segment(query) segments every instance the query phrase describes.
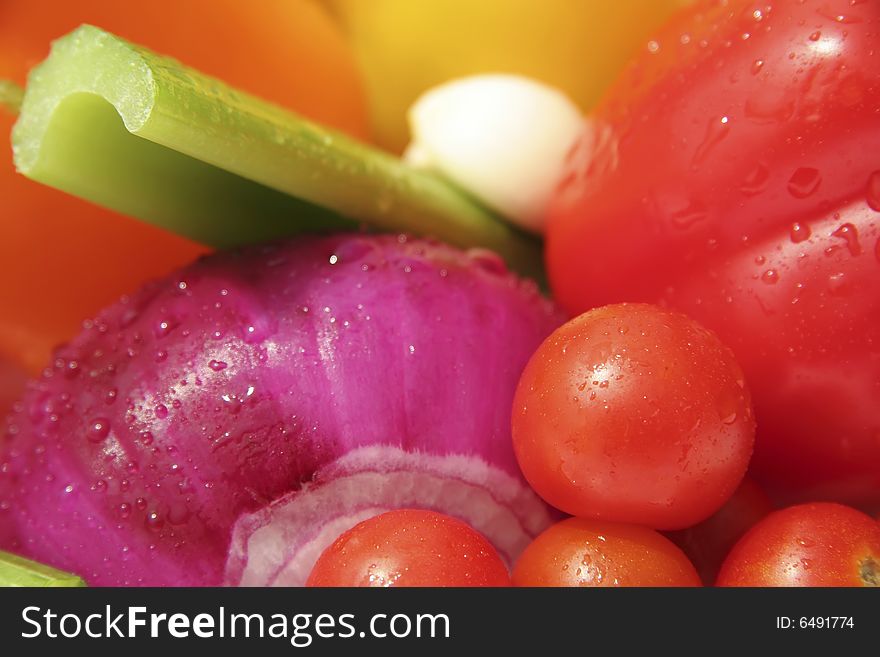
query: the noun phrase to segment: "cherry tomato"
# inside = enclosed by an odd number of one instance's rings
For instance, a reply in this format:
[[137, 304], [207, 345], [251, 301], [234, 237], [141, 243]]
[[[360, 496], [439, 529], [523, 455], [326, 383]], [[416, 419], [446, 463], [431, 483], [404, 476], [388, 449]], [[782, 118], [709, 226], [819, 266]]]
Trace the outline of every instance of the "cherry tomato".
[[550, 527], [537, 537], [524, 551], [515, 565], [512, 576], [513, 586], [551, 586], [555, 587], [596, 586], [602, 587], [675, 586], [701, 586], [700, 577], [684, 553], [670, 541], [657, 532], [640, 526], [573, 518], [569, 518]]
[[867, 515], [849, 507], [831, 503], [813, 503], [794, 506], [772, 513], [746, 533], [734, 547], [722, 566], [717, 581], [718, 586], [842, 586], [873, 587], [880, 586], [880, 525]]
[[773, 510], [770, 499], [757, 483], [746, 477], [728, 501], [715, 514], [693, 527], [673, 532], [669, 532], [665, 535], [682, 549], [697, 569], [704, 584], [711, 584], [715, 582], [721, 564], [737, 540], [750, 528]]
[[404, 509], [384, 513], [362, 522], [343, 534], [321, 554], [307, 581], [307, 586], [328, 587], [501, 587], [511, 585], [508, 570], [495, 549], [481, 534], [460, 520], [433, 511]]
[[711, 515], [731, 496], [745, 473], [752, 448], [754, 425], [748, 389], [732, 354], [715, 335], [683, 315], [645, 304], [618, 304], [591, 310], [559, 328], [541, 345], [528, 364], [517, 387], [512, 414], [512, 431], [516, 457], [527, 480], [546, 501], [571, 515], [647, 525], [659, 529], [676, 529], [692, 525]]
[[838, 499], [860, 506], [880, 502], [880, 179], [880, 47], [880, 3], [854, 0], [804, 0], [797, 2], [712, 0], [682, 14], [650, 42], [596, 111], [597, 129], [574, 150], [548, 219], [547, 256], [550, 282], [558, 301], [572, 313], [619, 300], [659, 303], [681, 310], [717, 332], [736, 354], [752, 387], [759, 424], [753, 473], [774, 497], [793, 500]]
[[[27, 70], [47, 56], [50, 41], [86, 21], [173, 56], [242, 88], [357, 135], [366, 134], [366, 116], [357, 71], [341, 34], [317, 4], [303, 0], [265, 0], [255, 4], [230, 0], [156, 0], [132, 5], [114, 0], [80, 0], [71, 3], [52, 0], [3, 0], [0, 4], [0, 76], [24, 85]], [[15, 117], [0, 109], [0, 218], [0, 356], [15, 361], [34, 374], [48, 363], [51, 348], [78, 332], [82, 321], [123, 294], [191, 260], [206, 249], [187, 240], [27, 180], [13, 171], [8, 138]]]

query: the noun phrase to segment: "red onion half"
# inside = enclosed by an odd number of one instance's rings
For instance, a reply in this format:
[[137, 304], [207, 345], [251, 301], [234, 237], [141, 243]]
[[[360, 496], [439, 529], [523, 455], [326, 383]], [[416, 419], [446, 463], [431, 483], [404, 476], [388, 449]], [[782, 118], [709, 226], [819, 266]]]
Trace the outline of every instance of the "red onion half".
[[458, 516], [486, 535], [509, 562], [553, 519], [553, 512], [524, 484], [511, 448], [509, 418], [514, 386], [530, 354], [562, 319], [531, 283], [514, 278], [495, 255], [480, 251], [466, 253], [435, 243], [392, 236], [337, 235], [214, 255], [149, 286], [103, 312], [63, 349], [6, 421], [6, 438], [0, 452], [0, 547], [79, 573], [92, 585], [302, 585], [319, 553], [339, 534], [364, 518], [397, 507], [423, 507]]

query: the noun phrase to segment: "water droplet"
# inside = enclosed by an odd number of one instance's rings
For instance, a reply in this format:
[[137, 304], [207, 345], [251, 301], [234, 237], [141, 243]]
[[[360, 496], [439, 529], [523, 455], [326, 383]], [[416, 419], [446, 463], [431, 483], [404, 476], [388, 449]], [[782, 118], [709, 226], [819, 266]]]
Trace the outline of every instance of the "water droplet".
[[147, 513], [144, 525], [150, 530], [156, 532], [161, 530], [165, 523], [164, 518], [156, 510], [151, 512]]
[[750, 71], [752, 75], [757, 75], [763, 68], [765, 62], [761, 59], [758, 59], [753, 62], [751, 66]]
[[860, 23], [864, 20], [859, 16], [850, 14], [850, 15], [833, 12], [830, 7], [826, 5], [817, 10], [817, 13], [828, 19], [840, 24], [853, 24]]
[[695, 201], [691, 201], [682, 207], [670, 210], [670, 218], [674, 226], [681, 229], [685, 229], [695, 224], [705, 220], [708, 216], [708, 211], [702, 203]]
[[208, 364], [209, 368], [216, 372], [219, 372], [227, 368], [227, 363], [223, 361], [215, 360], [212, 359]]
[[660, 49], [660, 44], [655, 40], [650, 40], [647, 44], [647, 48], [648, 52], [652, 54], [656, 54]]
[[836, 238], [843, 239], [846, 243], [847, 248], [852, 256], [857, 256], [861, 254], [861, 247], [857, 229], [852, 223], [847, 223], [842, 225], [831, 234]]
[[724, 390], [716, 400], [716, 411], [721, 422], [726, 425], [730, 425], [736, 422], [738, 416], [738, 412], [742, 399], [741, 394], [742, 390]]
[[821, 37], [821, 31], [817, 30], [809, 35], [809, 39], [814, 42], [819, 40]]
[[155, 362], [158, 362], [156, 363], [162, 362], [166, 360], [168, 355], [168, 352], [164, 350], [158, 350], [155, 355]]
[[130, 517], [132, 510], [131, 504], [125, 502], [120, 504], [117, 508], [117, 515], [119, 518], [124, 520]]
[[764, 271], [761, 277], [762, 282], [766, 284], [776, 284], [779, 279], [779, 275], [777, 271], [773, 269], [769, 269]]
[[91, 487], [92, 491], [101, 493], [106, 492], [107, 488], [107, 482], [102, 479], [98, 479]]
[[178, 319], [170, 317], [160, 321], [155, 327], [154, 331], [156, 338], [164, 338], [180, 325]]
[[829, 291], [834, 295], [839, 296], [848, 292], [849, 288], [849, 281], [846, 277], [844, 272], [838, 272], [833, 274], [829, 275], [828, 280]]
[[165, 419], [168, 415], [168, 411], [167, 407], [163, 404], [157, 404], [154, 409], [155, 416], [159, 419]]
[[728, 116], [723, 116], [719, 118], [713, 118], [709, 123], [703, 140], [698, 146], [695, 152], [692, 163], [697, 166], [704, 161], [715, 148], [719, 144], [726, 138], [730, 131], [730, 121]]
[[800, 243], [808, 239], [811, 235], [811, 231], [808, 225], [800, 222], [796, 222], [791, 226], [790, 233], [790, 238], [793, 243]]
[[821, 175], [817, 169], [808, 167], [803, 167], [797, 169], [792, 175], [788, 182], [788, 190], [791, 195], [796, 198], [806, 198], [813, 194], [818, 188], [821, 182]]
[[870, 175], [867, 187], [866, 199], [869, 206], [874, 211], [880, 212], [880, 171], [875, 171]]
[[90, 422], [87, 433], [87, 437], [90, 442], [99, 443], [106, 439], [110, 431], [110, 424], [108, 419], [104, 418], [96, 418]]
[[137, 498], [135, 502], [135, 505], [138, 510], [144, 510], [146, 507], [146, 500], [143, 498]]
[[769, 181], [769, 170], [767, 166], [762, 163], [758, 163], [745, 178], [738, 190], [746, 196], [753, 196], [763, 192], [766, 188]]

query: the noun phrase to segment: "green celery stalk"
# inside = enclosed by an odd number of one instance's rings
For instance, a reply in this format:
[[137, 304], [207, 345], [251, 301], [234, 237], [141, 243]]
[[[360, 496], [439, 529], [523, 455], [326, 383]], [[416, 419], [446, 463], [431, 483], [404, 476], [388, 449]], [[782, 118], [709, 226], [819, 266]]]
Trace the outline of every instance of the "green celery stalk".
[[225, 247], [267, 240], [306, 231], [327, 231], [364, 225], [371, 229], [428, 235], [463, 247], [479, 246], [495, 250], [518, 272], [541, 279], [540, 243], [502, 221], [470, 197], [437, 176], [413, 169], [394, 157], [318, 125], [93, 26], [84, 25], [53, 43], [50, 56], [31, 72], [12, 137], [15, 165], [27, 177], [155, 224], [210, 246]]
[[12, 554], [0, 551], [0, 586], [5, 587], [82, 587], [86, 586], [85, 582], [78, 576], [58, 570], [49, 566], [25, 559]]

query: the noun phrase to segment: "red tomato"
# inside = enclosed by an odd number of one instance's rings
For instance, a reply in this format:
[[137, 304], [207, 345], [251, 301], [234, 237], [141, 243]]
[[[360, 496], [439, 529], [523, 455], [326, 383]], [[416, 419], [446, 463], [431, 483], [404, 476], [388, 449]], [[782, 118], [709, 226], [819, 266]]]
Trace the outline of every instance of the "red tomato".
[[362, 522], [343, 534], [321, 554], [307, 581], [307, 586], [326, 587], [500, 587], [511, 585], [507, 569], [497, 552], [485, 537], [460, 520], [433, 511], [403, 509], [384, 513]]
[[695, 526], [666, 534], [666, 536], [682, 549], [697, 569], [704, 583], [711, 584], [715, 582], [721, 564], [735, 543], [745, 532], [774, 509], [765, 492], [753, 481], [747, 477], [741, 483], [730, 499], [713, 515]]
[[670, 541], [654, 530], [638, 526], [574, 518], [562, 521], [544, 531], [524, 551], [515, 566], [512, 576], [514, 586], [534, 586], [577, 587], [701, 586], [700, 577], [684, 553]]
[[656, 302], [679, 309], [717, 332], [741, 362], [753, 391], [759, 424], [753, 472], [777, 496], [800, 499], [833, 498], [864, 504], [880, 501], [880, 224], [880, 47], [880, 3], [854, 0], [804, 0], [799, 2], [709, 1], [683, 14], [649, 45], [597, 111], [598, 138], [594, 149], [588, 139], [572, 154], [568, 172], [550, 211], [547, 238], [548, 273], [557, 299], [572, 313], [617, 300]]
[[830, 503], [815, 503], [794, 506], [772, 513], [752, 528], [735, 546], [721, 568], [717, 582], [719, 586], [843, 586], [872, 587], [880, 586], [880, 525], [867, 515], [846, 506]]
[[662, 529], [676, 529], [692, 525], [711, 515], [730, 497], [744, 475], [752, 449], [754, 426], [749, 394], [743, 376], [730, 351], [713, 334], [683, 315], [644, 304], [619, 304], [592, 310], [560, 327], [539, 348], [526, 367], [516, 390], [512, 416], [512, 432], [516, 457], [527, 480], [546, 501], [571, 515], [639, 524]]

